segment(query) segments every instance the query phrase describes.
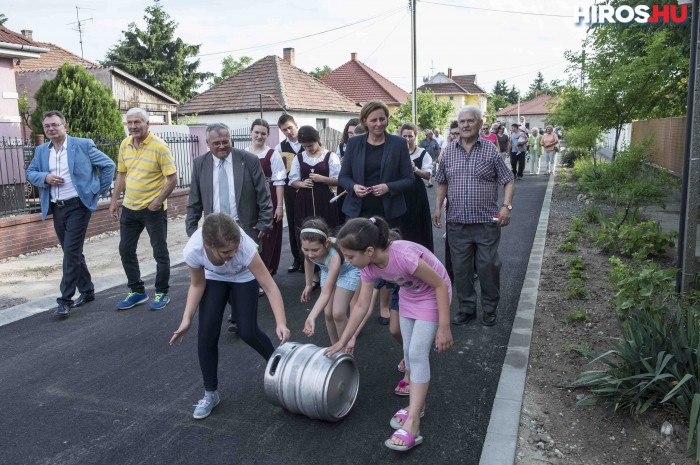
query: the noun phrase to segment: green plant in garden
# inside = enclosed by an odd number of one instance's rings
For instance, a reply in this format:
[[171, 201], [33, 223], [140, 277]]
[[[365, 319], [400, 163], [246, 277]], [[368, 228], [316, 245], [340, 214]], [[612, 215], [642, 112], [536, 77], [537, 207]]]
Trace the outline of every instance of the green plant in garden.
[[595, 244], [605, 253], [615, 253], [641, 260], [656, 256], [664, 255], [667, 248], [674, 246], [677, 235], [677, 231], [663, 232], [658, 222], [642, 222], [635, 224], [622, 224], [617, 226], [614, 220], [603, 222], [596, 234]]
[[633, 266], [626, 264], [616, 257], [611, 257], [610, 261], [612, 268], [610, 275], [611, 284], [615, 295], [613, 304], [621, 321], [625, 321], [631, 313], [647, 313], [660, 322], [665, 319], [669, 303], [675, 300], [675, 269], [661, 269], [656, 263], [649, 261], [639, 265]]
[[583, 310], [578, 310], [568, 314], [566, 318], [566, 322], [569, 324], [577, 323], [585, 321], [589, 318], [588, 317], [587, 313]]
[[585, 232], [584, 231], [584, 223], [581, 219], [576, 216], [572, 216], [570, 230], [573, 231], [581, 233]]
[[584, 219], [586, 223], [593, 224], [598, 224], [602, 222], [605, 218], [605, 216], [598, 206], [590, 205], [584, 210]]
[[559, 251], [565, 253], [572, 253], [577, 251], [576, 245], [570, 242], [566, 241], [565, 241], [561, 243], [559, 247]]
[[676, 302], [668, 319], [659, 319], [648, 312], [636, 312], [620, 324], [622, 336], [615, 341], [614, 348], [600, 355], [589, 351], [585, 354], [595, 362], [606, 364], [605, 369], [587, 371], [580, 374], [570, 387], [586, 387], [590, 392], [577, 405], [606, 405], [610, 415], [626, 408], [635, 414], [642, 414], [653, 405], [660, 403], [670, 403], [689, 421], [688, 448], [695, 442], [694, 456], [700, 459], [700, 440], [695, 439], [700, 432], [698, 421], [700, 410], [700, 328], [698, 310], [691, 308], [686, 304]]
[[574, 243], [579, 242], [582, 236], [580, 232], [573, 230], [571, 230], [567, 233], [566, 240], [568, 242]]
[[567, 290], [565, 294], [565, 299], [585, 299], [589, 297], [589, 292], [584, 283], [582, 277], [570, 276], [568, 281], [568, 285]]

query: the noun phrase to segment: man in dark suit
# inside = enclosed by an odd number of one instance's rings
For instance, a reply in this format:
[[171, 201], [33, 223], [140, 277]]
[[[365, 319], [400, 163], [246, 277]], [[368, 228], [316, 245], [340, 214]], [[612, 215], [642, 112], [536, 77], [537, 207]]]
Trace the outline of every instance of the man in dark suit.
[[[246, 234], [258, 243], [260, 238], [272, 231], [273, 207], [265, 176], [257, 156], [245, 151], [232, 148], [230, 132], [226, 125], [218, 123], [207, 126], [206, 132], [207, 144], [210, 151], [193, 161], [191, 184], [186, 219], [186, 231], [189, 237], [196, 231], [200, 218], [214, 212], [225, 212], [232, 216], [242, 228]], [[222, 194], [225, 186], [228, 197]], [[226, 173], [225, 178], [221, 172], [223, 169]]]
[[[247, 235], [259, 244], [261, 238], [272, 231], [273, 223], [273, 206], [267, 182], [258, 157], [252, 153], [232, 148], [230, 132], [227, 126], [219, 122], [208, 126], [206, 130], [206, 141], [210, 151], [194, 160], [192, 168], [191, 184], [185, 224], [188, 236], [192, 235], [197, 229], [200, 218], [214, 212], [224, 212], [233, 217]], [[235, 320], [232, 314], [229, 331], [236, 332]]]
[[[40, 196], [42, 220], [52, 213], [54, 228], [63, 252], [63, 274], [60, 286], [61, 297], [57, 299], [58, 306], [55, 313], [63, 319], [69, 316], [71, 307], [78, 307], [95, 299], [94, 287], [83, 253], [83, 246], [91, 214], [96, 208], [99, 195], [105, 195], [109, 190], [114, 176], [115, 164], [107, 155], [97, 149], [92, 140], [68, 136], [65, 118], [60, 112], [53, 110], [43, 114], [43, 129], [49, 141], [36, 148], [35, 155], [27, 170], [27, 180], [40, 188]], [[81, 295], [75, 302], [71, 301], [77, 287]]]

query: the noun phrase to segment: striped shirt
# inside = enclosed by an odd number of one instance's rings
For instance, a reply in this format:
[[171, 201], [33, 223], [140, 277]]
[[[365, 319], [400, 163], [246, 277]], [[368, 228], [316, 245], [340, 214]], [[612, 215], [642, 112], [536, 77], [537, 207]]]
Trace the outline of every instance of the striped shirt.
[[[117, 169], [118, 173], [126, 173], [126, 183], [123, 206], [131, 210], [141, 210], [148, 207], [151, 202], [156, 199], [161, 192], [166, 182], [166, 177], [176, 173], [176, 168], [170, 149], [162, 139], [149, 132], [144, 140], [139, 144], [138, 148], [133, 145], [133, 136], [126, 137], [120, 146]], [[163, 201], [163, 210], [167, 209], [167, 201]]]
[[469, 153], [465, 150], [458, 139], [449, 144], [444, 151], [434, 180], [441, 184], [447, 184], [447, 205], [446, 219], [448, 223], [474, 224], [491, 222], [493, 217], [498, 215], [498, 187], [513, 181], [513, 174], [506, 166], [494, 144], [482, 138], [477, 138]]

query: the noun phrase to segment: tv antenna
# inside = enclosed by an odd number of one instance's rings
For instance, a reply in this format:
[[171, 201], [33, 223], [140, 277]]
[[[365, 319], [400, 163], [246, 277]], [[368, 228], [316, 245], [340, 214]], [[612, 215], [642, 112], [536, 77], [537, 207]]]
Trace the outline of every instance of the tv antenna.
[[77, 21], [67, 25], [77, 25], [72, 29], [79, 33], [79, 39], [81, 51], [81, 58], [85, 59], [84, 58], [83, 43], [83, 29], [82, 24], [89, 21], [91, 21], [94, 19], [92, 17], [85, 19], [80, 20], [79, 11], [81, 9], [86, 9], [76, 6], [76, 13]]

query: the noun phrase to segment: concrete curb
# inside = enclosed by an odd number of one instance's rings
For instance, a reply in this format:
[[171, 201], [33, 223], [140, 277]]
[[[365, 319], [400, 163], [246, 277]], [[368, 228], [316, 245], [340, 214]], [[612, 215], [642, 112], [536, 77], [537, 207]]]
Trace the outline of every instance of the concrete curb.
[[[5, 309], [0, 312], [0, 327], [42, 312], [47, 312], [56, 308], [56, 299], [54, 295], [53, 297], [46, 297]], [[93, 282], [96, 294], [119, 286], [126, 286], [125, 274], [121, 274], [108, 276], [96, 279]], [[141, 265], [142, 275], [144, 278], [155, 273], [157, 265], [153, 262]], [[178, 258], [174, 260], [171, 257], [171, 268], [185, 262], [180, 253]]]
[[[480, 465], [512, 465], [515, 459], [522, 402], [524, 392], [532, 331], [538, 294], [539, 284], [550, 211], [551, 200], [555, 176], [551, 175], [543, 202], [536, 234], [533, 243], [525, 278], [517, 308], [504, 363], [501, 374], [480, 459]], [[556, 167], [556, 157], [553, 165]]]

